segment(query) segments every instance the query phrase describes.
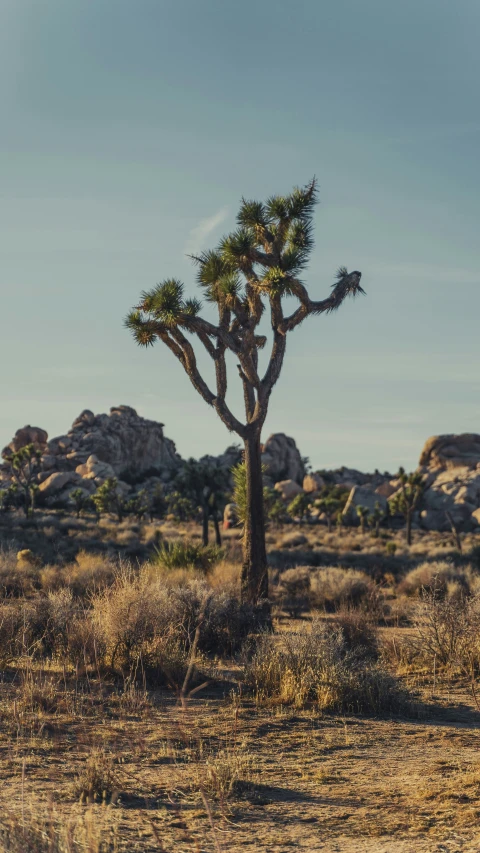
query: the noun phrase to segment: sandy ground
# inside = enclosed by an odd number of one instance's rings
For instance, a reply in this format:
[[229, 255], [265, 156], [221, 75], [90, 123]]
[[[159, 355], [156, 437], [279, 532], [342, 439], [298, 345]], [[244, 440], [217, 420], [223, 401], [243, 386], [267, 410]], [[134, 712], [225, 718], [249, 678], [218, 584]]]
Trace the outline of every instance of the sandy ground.
[[[467, 691], [437, 697], [420, 718], [396, 720], [320, 717], [312, 711], [297, 712], [280, 708], [258, 708], [251, 702], [236, 702], [213, 693], [207, 698], [193, 698], [185, 712], [169, 697], [157, 695], [152, 703], [127, 714], [105, 693], [64, 711], [21, 716], [12, 705], [13, 685], [0, 684], [3, 714], [0, 729], [0, 805], [12, 813], [48, 811], [50, 801], [65, 821], [88, 812], [105, 835], [113, 833], [117, 850], [166, 851], [258, 851], [273, 853], [294, 849], [332, 853], [478, 853], [480, 849], [480, 716], [469, 702]], [[76, 803], [71, 786], [91, 749], [100, 747], [113, 755], [121, 775], [121, 793], [116, 804], [87, 806]], [[217, 799], [205, 782], [210, 762], [219, 751], [234, 761], [250, 761], [246, 782], [240, 773], [232, 797]]]

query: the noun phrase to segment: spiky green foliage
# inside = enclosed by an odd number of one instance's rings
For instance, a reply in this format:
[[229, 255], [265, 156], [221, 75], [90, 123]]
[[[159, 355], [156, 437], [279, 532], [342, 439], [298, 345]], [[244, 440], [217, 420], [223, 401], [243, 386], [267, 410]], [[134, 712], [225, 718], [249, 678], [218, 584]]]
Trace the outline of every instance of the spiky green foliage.
[[312, 502], [312, 498], [306, 493], [300, 493], [295, 496], [289, 504], [287, 508], [289, 515], [293, 518], [298, 518], [301, 524], [308, 519]]
[[[38, 475], [40, 471], [40, 465], [41, 451], [35, 448], [34, 444], [30, 443], [12, 454], [5, 460], [15, 485], [22, 496], [22, 504], [26, 517], [33, 515], [34, 511], [36, 497], [39, 491], [37, 481]], [[12, 491], [10, 491], [10, 500], [13, 496]]]
[[[269, 367], [263, 379], [259, 376], [256, 352], [259, 340], [264, 345], [264, 336], [251, 335], [262, 318], [266, 305], [270, 304], [273, 331], [283, 338], [309, 315], [335, 310], [347, 296], [362, 293], [359, 272], [349, 273], [343, 266], [338, 270], [331, 296], [321, 302], [312, 302], [298, 276], [308, 263], [313, 246], [312, 219], [317, 197], [317, 187], [314, 179], [304, 188], [296, 188], [287, 196], [272, 196], [265, 202], [243, 199], [237, 216], [238, 228], [222, 238], [217, 248], [191, 257], [197, 268], [197, 281], [207, 301], [218, 305], [220, 324], [216, 326], [200, 317], [201, 305], [200, 300], [184, 298], [184, 284], [176, 279], [168, 279], [141, 294], [140, 302], [127, 317], [125, 323], [139, 345], [149, 346], [159, 339], [166, 343], [182, 363], [199, 393], [214, 407], [228, 427], [244, 437], [245, 427], [232, 415], [225, 402], [225, 350], [231, 350], [240, 363], [242, 381], [248, 385], [247, 423], [263, 424], [265, 413], [263, 403], [279, 375], [285, 349], [280, 338], [274, 344]], [[217, 381], [216, 393], [212, 392], [199, 375], [193, 349], [181, 330], [196, 334], [215, 362]], [[301, 304], [290, 316], [284, 316], [282, 302], [285, 296], [296, 297]]]
[[167, 495], [167, 513], [175, 518], [176, 520], [184, 522], [193, 519], [197, 514], [197, 508], [194, 502], [189, 497], [184, 495], [179, 490], [174, 490]]
[[170, 543], [164, 543], [158, 548], [154, 549], [155, 554], [153, 562], [163, 568], [171, 570], [176, 569], [191, 569], [203, 571], [205, 573], [212, 569], [224, 556], [224, 552], [217, 545], [205, 546], [183, 540]]
[[401, 466], [397, 475], [401, 487], [389, 501], [390, 510], [393, 514], [397, 513], [403, 515], [406, 521], [406, 533], [407, 543], [411, 545], [411, 526], [414, 511], [419, 507], [425, 488], [425, 480], [421, 473], [417, 471], [407, 474]]
[[77, 518], [79, 518], [82, 511], [92, 507], [92, 502], [89, 495], [83, 489], [79, 488], [74, 490], [70, 493], [70, 499], [72, 502], [76, 512]]
[[385, 513], [381, 506], [378, 500], [375, 504], [374, 510], [371, 512], [368, 518], [368, 525], [372, 528], [374, 536], [377, 537], [379, 536], [380, 523], [385, 517]]
[[118, 481], [116, 477], [106, 478], [104, 483], [98, 487], [97, 492], [90, 498], [98, 514], [102, 514], [113, 513], [117, 515], [119, 521], [122, 521], [127, 511], [126, 501], [118, 487]]
[[362, 535], [365, 531], [365, 525], [367, 520], [369, 516], [369, 509], [364, 506], [360, 505], [356, 507], [356, 512], [359, 519]]
[[[245, 523], [247, 512], [247, 479], [246, 464], [242, 461], [232, 468], [231, 473], [233, 481], [233, 502], [235, 505], [235, 513], [239, 523], [242, 527]], [[276, 493], [271, 490], [268, 486], [263, 486], [263, 500], [267, 518], [269, 514], [269, 507], [273, 505], [272, 494], [276, 496]], [[268, 470], [266, 465], [262, 464], [262, 474], [267, 476]], [[274, 511], [275, 518], [280, 514], [277, 507]]]

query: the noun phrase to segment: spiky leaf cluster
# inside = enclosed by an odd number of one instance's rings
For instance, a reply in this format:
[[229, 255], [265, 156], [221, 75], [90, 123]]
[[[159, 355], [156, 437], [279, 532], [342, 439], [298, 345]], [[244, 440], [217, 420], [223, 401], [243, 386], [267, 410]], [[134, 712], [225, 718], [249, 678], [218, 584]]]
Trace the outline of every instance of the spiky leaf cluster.
[[[304, 187], [297, 187], [288, 195], [271, 196], [264, 202], [242, 199], [235, 229], [221, 239], [217, 247], [191, 257], [197, 268], [197, 282], [207, 302], [214, 303], [218, 311], [217, 325], [200, 315], [200, 300], [185, 298], [183, 283], [176, 279], [167, 279], [141, 295], [140, 302], [124, 321], [138, 344], [147, 347], [160, 338], [181, 363], [196, 389], [207, 403], [215, 407], [219, 416], [228, 428], [244, 438], [247, 426], [260, 430], [265, 419], [269, 396], [279, 377], [284, 358], [286, 335], [311, 315], [335, 311], [347, 297], [362, 293], [360, 272], [350, 273], [343, 267], [338, 270], [331, 294], [321, 301], [312, 300], [300, 277], [308, 262], [313, 247], [312, 218], [317, 198], [317, 186], [315, 179]], [[246, 424], [241, 423], [229, 409], [226, 402], [227, 382], [226, 351], [234, 354], [244, 390]], [[211, 389], [200, 374], [194, 349], [185, 332], [196, 336], [214, 362], [216, 389]], [[267, 369], [262, 377], [259, 372], [258, 350], [266, 344], [266, 337], [257, 333], [263, 314], [269, 307], [274, 339]], [[286, 316], [284, 300], [288, 296], [297, 300], [297, 307]]]

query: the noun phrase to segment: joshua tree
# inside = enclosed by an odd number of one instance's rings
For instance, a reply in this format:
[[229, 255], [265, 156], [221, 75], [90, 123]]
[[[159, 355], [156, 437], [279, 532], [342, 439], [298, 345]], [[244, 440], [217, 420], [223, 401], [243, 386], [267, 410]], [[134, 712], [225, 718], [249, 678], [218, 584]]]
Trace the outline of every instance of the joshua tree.
[[[243, 539], [242, 597], [251, 602], [268, 598], [268, 583], [261, 461], [261, 432], [267, 413], [270, 395], [281, 373], [288, 335], [309, 315], [329, 313], [339, 308], [347, 296], [365, 292], [360, 287], [361, 272], [349, 273], [343, 266], [339, 269], [330, 295], [323, 300], [313, 301], [300, 277], [307, 264], [313, 247], [312, 219], [316, 198], [316, 181], [312, 180], [305, 188], [296, 188], [289, 196], [273, 196], [265, 202], [242, 200], [237, 218], [238, 228], [222, 239], [217, 249], [192, 258], [198, 269], [198, 281], [208, 301], [216, 306], [219, 318], [216, 324], [200, 316], [201, 303], [196, 299], [185, 299], [183, 283], [175, 279], [167, 279], [149, 291], [142, 293], [139, 305], [127, 316], [126, 323], [139, 345], [150, 346], [158, 339], [167, 346], [183, 366], [196, 390], [215, 411], [226, 426], [243, 440], [246, 469], [247, 505]], [[231, 353], [236, 360], [244, 397], [245, 420], [238, 419], [226, 403], [227, 381], [226, 353]], [[188, 335], [196, 337], [213, 362], [216, 386], [213, 391], [200, 373], [194, 349]], [[271, 353], [264, 372], [260, 370], [259, 353], [268, 340], [258, 329], [266, 307], [269, 311], [272, 339]], [[297, 307], [290, 313], [285, 313], [284, 298], [288, 296], [297, 299]]]
[[81, 518], [80, 517], [81, 512], [88, 508], [91, 503], [90, 495], [88, 495], [82, 488], [77, 488], [70, 493], [70, 498], [72, 501], [76, 512], [77, 518]]
[[361, 505], [356, 507], [356, 511], [359, 519], [361, 531], [363, 535], [365, 532], [365, 526], [367, 519], [369, 515], [369, 510], [365, 507]]
[[287, 508], [288, 512], [291, 517], [298, 517], [301, 525], [309, 517], [309, 513], [312, 500], [308, 494], [304, 493], [299, 493], [291, 501]]
[[315, 500], [315, 506], [325, 514], [328, 528], [328, 532], [331, 532], [332, 524], [337, 518], [338, 514], [342, 512], [346, 501], [345, 497], [339, 497], [332, 493], [328, 493], [325, 497], [321, 497]]
[[178, 491], [176, 490], [169, 493], [167, 497], [167, 508], [168, 514], [183, 522], [188, 521], [194, 518], [196, 514], [196, 508], [189, 497], [183, 495]]
[[145, 489], [142, 489], [126, 502], [125, 507], [126, 512], [135, 516], [138, 521], [142, 521], [142, 520], [149, 510], [150, 504], [148, 493]]
[[378, 539], [380, 528], [380, 524], [385, 515], [385, 514], [380, 505], [379, 501], [376, 501], [374, 511], [370, 514], [368, 518], [368, 522], [373, 531], [373, 535]]
[[276, 526], [281, 527], [282, 523], [288, 520], [288, 515], [285, 506], [278, 493], [274, 490], [268, 487], [264, 487], [263, 493], [264, 495], [264, 507], [265, 515], [269, 522]]
[[124, 516], [127, 511], [126, 503], [121, 493], [118, 488], [118, 480], [114, 476], [106, 479], [104, 483], [98, 487], [97, 492], [90, 498], [98, 514], [111, 512], [116, 514], [119, 522], [123, 520]]
[[425, 486], [423, 478], [420, 472], [413, 472], [407, 475], [404, 469], [400, 467], [397, 477], [400, 482], [400, 488], [389, 502], [390, 509], [394, 513], [399, 513], [405, 516], [406, 524], [406, 534], [407, 544], [411, 545], [412, 539], [411, 528], [412, 524], [413, 514], [420, 502]]
[[35, 498], [38, 492], [37, 477], [40, 470], [40, 462], [41, 452], [35, 448], [34, 444], [28, 444], [7, 458], [6, 461], [9, 464], [12, 477], [19, 490], [23, 493], [23, 507], [26, 517], [33, 515], [35, 503]]
[[177, 488], [182, 494], [186, 494], [190, 497], [202, 508], [202, 522], [203, 542], [204, 546], [208, 546], [209, 534], [208, 524], [210, 515], [213, 518], [217, 545], [221, 545], [221, 540], [218, 517], [229, 482], [229, 473], [226, 469], [211, 463], [207, 460], [198, 460], [191, 459], [186, 462], [176, 479], [175, 484]]

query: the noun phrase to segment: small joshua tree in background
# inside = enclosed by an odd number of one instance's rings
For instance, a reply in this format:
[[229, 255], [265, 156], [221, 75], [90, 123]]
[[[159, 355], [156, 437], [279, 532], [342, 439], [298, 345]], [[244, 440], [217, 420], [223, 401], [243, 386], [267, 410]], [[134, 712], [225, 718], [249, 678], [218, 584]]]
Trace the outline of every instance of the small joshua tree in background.
[[74, 490], [70, 494], [70, 498], [72, 501], [76, 512], [77, 518], [80, 518], [81, 512], [92, 508], [92, 501], [90, 495], [85, 492], [85, 490], [79, 488]]
[[345, 505], [348, 494], [348, 490], [340, 486], [327, 487], [328, 485], [314, 502], [315, 506], [325, 514], [328, 530], [331, 533], [332, 525], [338, 518], [341, 514]]
[[127, 501], [125, 503], [125, 511], [129, 514], [134, 515], [138, 522], [142, 520], [149, 510], [150, 503], [148, 494], [146, 490], [142, 489]]
[[400, 488], [394, 496], [390, 499], [389, 504], [392, 513], [398, 513], [404, 516], [406, 523], [406, 536], [407, 544], [411, 546], [412, 540], [412, 522], [414, 512], [420, 504], [425, 487], [424, 479], [420, 472], [413, 472], [407, 475], [402, 466], [399, 470], [397, 477], [400, 482]]
[[122, 521], [127, 511], [126, 501], [118, 488], [118, 482], [117, 478], [111, 477], [106, 479], [104, 483], [98, 487], [97, 491], [91, 498], [98, 515], [104, 514], [110, 512], [116, 514], [119, 522]]
[[203, 545], [207, 547], [209, 540], [209, 530], [208, 525], [210, 516], [213, 518], [217, 545], [221, 545], [221, 538], [219, 524], [219, 516], [226, 502], [225, 495], [229, 485], [230, 476], [228, 470], [207, 460], [200, 460], [188, 459], [175, 481], [176, 489], [188, 497], [201, 508], [202, 516], [202, 531]]
[[165, 497], [163, 484], [158, 483], [153, 490], [150, 496], [148, 511], [151, 523], [156, 518], [160, 519], [164, 517], [167, 510], [167, 502]]
[[[185, 299], [183, 284], [176, 279], [168, 279], [141, 295], [140, 302], [125, 321], [138, 344], [147, 347], [159, 340], [167, 346], [183, 367], [196, 390], [215, 411], [224, 424], [243, 440], [246, 471], [246, 499], [243, 540], [242, 599], [252, 603], [269, 598], [261, 456], [261, 434], [273, 388], [280, 376], [286, 349], [287, 336], [310, 315], [327, 314], [339, 308], [346, 298], [364, 292], [360, 285], [361, 273], [341, 267], [329, 296], [321, 301], [312, 300], [301, 278], [313, 249], [312, 220], [316, 197], [316, 181], [312, 180], [305, 188], [296, 188], [289, 196], [273, 196], [265, 202], [242, 200], [237, 218], [238, 228], [222, 239], [218, 248], [192, 258], [198, 268], [198, 281], [208, 301], [216, 306], [218, 317], [217, 325], [200, 316], [201, 304], [197, 299]], [[227, 352], [235, 358], [244, 396], [245, 420], [239, 420], [227, 404]], [[212, 362], [215, 374], [214, 391], [200, 373], [194, 348], [188, 336], [196, 337]], [[267, 343], [266, 336], [258, 332], [265, 308], [269, 309], [272, 345], [265, 371], [260, 371], [259, 352]], [[285, 297], [295, 298], [297, 305], [291, 313], [285, 314]]]
[[197, 514], [197, 509], [195, 505], [188, 496], [183, 495], [180, 491], [174, 490], [167, 495], [167, 509], [168, 515], [172, 515], [176, 519], [182, 522], [185, 522], [194, 519]]
[[11, 474], [19, 491], [22, 495], [22, 504], [26, 517], [32, 516], [34, 512], [35, 500], [38, 490], [37, 480], [40, 469], [40, 465], [41, 451], [37, 450], [33, 443], [25, 446], [7, 458], [6, 461], [10, 468]]
[[312, 500], [306, 493], [299, 493], [292, 499], [287, 508], [289, 515], [293, 518], [298, 517], [301, 525], [302, 523], [309, 518], [310, 508]]
[[357, 515], [359, 519], [361, 531], [363, 535], [365, 532], [365, 527], [367, 519], [369, 515], [369, 510], [365, 507], [360, 505], [356, 507]]
[[377, 539], [379, 535], [380, 524], [385, 515], [385, 514], [381, 507], [379, 502], [377, 501], [375, 505], [374, 511], [369, 515], [368, 520], [369, 526], [373, 529], [373, 534]]

